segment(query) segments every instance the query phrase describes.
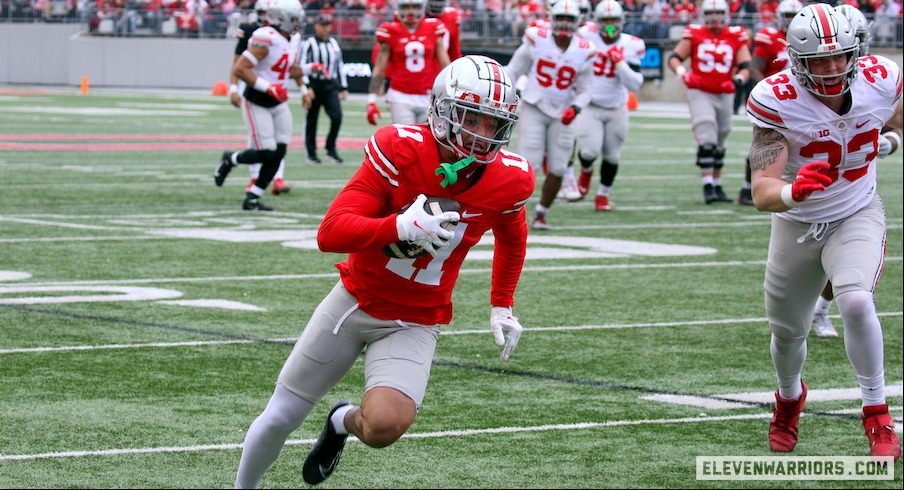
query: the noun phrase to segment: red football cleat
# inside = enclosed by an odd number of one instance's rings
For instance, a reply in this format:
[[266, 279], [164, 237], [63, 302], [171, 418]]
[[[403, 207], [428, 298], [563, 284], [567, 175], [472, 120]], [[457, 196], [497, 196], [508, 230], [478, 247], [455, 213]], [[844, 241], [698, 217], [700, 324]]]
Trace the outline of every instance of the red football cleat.
[[291, 189], [289, 185], [285, 183], [284, 179], [278, 178], [273, 180], [271, 191], [273, 195], [278, 195], [282, 193], [288, 193]]
[[894, 430], [894, 422], [889, 413], [887, 404], [863, 407], [863, 412], [862, 419], [866, 435], [869, 440], [870, 446], [870, 455], [874, 457], [891, 457], [896, 461], [901, 457], [901, 449], [900, 442]]
[[612, 210], [611, 206], [609, 203], [608, 196], [597, 195], [595, 199], [595, 210], [600, 211], [607, 212]]
[[773, 411], [773, 417], [770, 423], [768, 438], [769, 438], [770, 449], [775, 452], [789, 452], [793, 450], [798, 441], [798, 425], [800, 414], [803, 408], [808, 390], [806, 384], [801, 382], [802, 388], [802, 392], [799, 400], [782, 400], [777, 390], [775, 394], [776, 402], [776, 407]]
[[581, 169], [580, 174], [578, 180], [577, 186], [581, 196], [585, 196], [589, 192], [592, 178], [593, 174], [593, 170], [592, 166], [589, 170]]

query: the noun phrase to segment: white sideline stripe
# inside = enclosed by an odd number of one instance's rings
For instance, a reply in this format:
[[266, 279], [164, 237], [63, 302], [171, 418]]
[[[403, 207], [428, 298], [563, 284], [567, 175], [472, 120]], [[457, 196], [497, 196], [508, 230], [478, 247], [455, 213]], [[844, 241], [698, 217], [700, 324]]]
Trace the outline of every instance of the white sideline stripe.
[[[665, 403], [691, 406], [709, 409], [728, 409], [749, 408], [754, 404], [765, 404], [772, 403], [774, 399], [774, 392], [751, 392], [747, 393], [721, 394], [712, 395], [713, 398], [687, 395], [680, 395], [660, 394], [640, 397], [641, 399]], [[861, 398], [861, 390], [857, 387], [847, 389], [817, 389], [808, 391], [807, 402], [818, 402], [848, 400], [856, 400]], [[886, 397], [899, 397], [904, 395], [904, 385], [900, 383], [886, 386]]]
[[[171, 278], [141, 279], [39, 282], [20, 282], [0, 285], [17, 286], [75, 286], [98, 285], [134, 284], [176, 283], [218, 282], [225, 281], [252, 281], [261, 280], [265, 281], [331, 278], [339, 278], [339, 273], [313, 273], [305, 274], [238, 276]], [[764, 266], [765, 260], [750, 261], [699, 262], [677, 263], [643, 264], [592, 264], [561, 266], [550, 266], [524, 267], [521, 272], [533, 272], [605, 270], [659, 269], [680, 268], [707, 267]], [[463, 268], [459, 274], [482, 274], [492, 272], [492, 268]], [[901, 256], [886, 257], [885, 262], [897, 262], [903, 260]]]
[[[505, 427], [485, 429], [456, 430], [406, 434], [402, 435], [402, 439], [428, 439], [446, 437], [462, 437], [478, 435], [535, 432], [558, 430], [578, 430], [625, 426], [658, 425], [685, 423], [714, 422], [737, 420], [770, 419], [772, 412], [715, 417], [693, 417], [666, 419], [625, 420], [605, 422], [591, 422], [571, 424], [560, 424], [525, 427]], [[138, 448], [85, 451], [54, 452], [33, 454], [9, 455], [0, 455], [0, 461], [18, 461], [57, 458], [71, 458], [91, 456], [111, 456], [137, 454], [192, 452], [242, 449], [243, 443], [233, 443], [231, 444], [203, 445], [174, 447]], [[300, 440], [287, 440], [285, 445], [312, 445], [317, 439], [302, 439]], [[827, 412], [835, 414], [849, 414], [860, 413], [860, 408]], [[902, 407], [890, 407], [890, 411], [900, 411]], [[359, 441], [352, 436], [347, 441]], [[803, 416], [812, 415], [804, 411]]]
[[[82, 351], [108, 349], [123, 349], [157, 347], [170, 347], [239, 344], [255, 343], [260, 341], [251, 339], [196, 341], [157, 343], [123, 344], [46, 347], [0, 349], [0, 355], [16, 353], [31, 353], [73, 351]], [[742, 323], [766, 323], [768, 318], [747, 318], [741, 319], [706, 320], [696, 321], [593, 325], [573, 326], [529, 327], [524, 330], [528, 332], [549, 331], [566, 331], [664, 327], [696, 326], [701, 325], [730, 325]], [[489, 334], [489, 329], [473, 329], [467, 330], [440, 331], [440, 335], [467, 335], [474, 334], [485, 335]], [[267, 339], [263, 342], [271, 342], [280, 343], [297, 341], [298, 337], [279, 338]], [[880, 317], [899, 317], [904, 316], [904, 312], [882, 312], [876, 314]], [[840, 319], [840, 315], [829, 315], [830, 318]]]

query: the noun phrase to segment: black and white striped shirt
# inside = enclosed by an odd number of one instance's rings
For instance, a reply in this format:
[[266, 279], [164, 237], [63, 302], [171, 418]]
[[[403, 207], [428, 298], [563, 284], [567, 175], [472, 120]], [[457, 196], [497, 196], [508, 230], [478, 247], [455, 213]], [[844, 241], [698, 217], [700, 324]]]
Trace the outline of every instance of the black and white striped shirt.
[[[330, 37], [325, 41], [321, 40], [316, 36], [311, 36], [306, 39], [303, 44], [301, 50], [300, 61], [302, 64], [313, 63], [321, 63], [327, 67], [328, 78], [332, 80], [338, 80], [340, 86], [342, 90], [346, 90], [348, 87], [346, 74], [344, 72], [344, 65], [342, 57], [342, 51], [334, 37]], [[313, 80], [323, 80], [327, 78], [322, 75], [317, 74], [313, 74], [308, 77]]]

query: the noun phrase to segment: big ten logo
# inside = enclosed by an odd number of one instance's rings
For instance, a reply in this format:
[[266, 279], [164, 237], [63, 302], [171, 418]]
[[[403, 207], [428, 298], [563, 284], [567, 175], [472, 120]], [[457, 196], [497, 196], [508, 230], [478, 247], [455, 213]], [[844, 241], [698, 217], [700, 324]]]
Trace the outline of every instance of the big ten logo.
[[829, 129], [820, 129], [822, 130], [813, 131], [811, 135], [813, 139], [815, 139], [826, 138], [830, 136], [831, 132]]

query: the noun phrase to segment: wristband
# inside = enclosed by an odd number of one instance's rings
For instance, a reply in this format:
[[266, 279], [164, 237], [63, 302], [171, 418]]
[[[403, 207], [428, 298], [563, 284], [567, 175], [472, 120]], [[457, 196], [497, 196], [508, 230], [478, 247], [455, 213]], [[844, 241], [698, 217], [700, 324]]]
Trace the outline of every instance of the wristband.
[[792, 184], [786, 184], [781, 191], [781, 198], [785, 205], [792, 209], [800, 204], [792, 198]]
[[253, 88], [258, 91], [265, 93], [269, 90], [271, 84], [265, 80], [261, 77], [258, 77], [253, 85]]
[[682, 65], [680, 65], [675, 69], [675, 73], [677, 77], [682, 78], [688, 70]]
[[902, 143], [902, 139], [900, 135], [893, 131], [887, 131], [889, 132], [882, 133], [881, 136], [885, 137], [890, 140], [894, 141], [896, 144], [895, 146], [889, 154], [890, 155], [894, 153], [900, 148]]
[[229, 89], [229, 95], [238, 93], [238, 88], [237, 84], [230, 84]]
[[373, 93], [369, 93], [371, 94], [368, 94], [367, 101], [368, 104], [374, 103], [375, 104], [377, 99], [377, 95]]

